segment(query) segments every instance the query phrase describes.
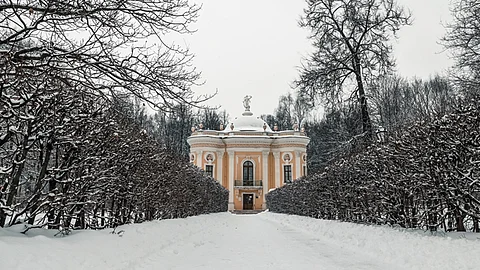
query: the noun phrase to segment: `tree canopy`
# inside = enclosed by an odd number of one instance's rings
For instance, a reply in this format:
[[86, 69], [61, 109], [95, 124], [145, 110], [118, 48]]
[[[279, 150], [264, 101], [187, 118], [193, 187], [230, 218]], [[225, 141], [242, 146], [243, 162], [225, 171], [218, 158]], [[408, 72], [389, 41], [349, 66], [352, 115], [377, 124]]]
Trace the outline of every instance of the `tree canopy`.
[[[39, 86], [49, 77], [76, 85], [84, 91], [91, 90], [100, 95], [111, 97], [125, 92], [140, 98], [157, 108], [167, 110], [177, 102], [197, 104], [205, 98], [196, 98], [190, 88], [199, 79], [199, 73], [190, 65], [192, 57], [188, 50], [167, 42], [166, 33], [190, 33], [189, 24], [196, 19], [199, 6], [189, 4], [187, 0], [164, 1], [160, 0], [85, 1], [67, 0], [47, 0], [41, 1], [22, 0], [18, 1], [0, 1], [0, 46], [2, 58], [2, 67], [0, 71], [2, 92], [24, 87], [28, 85]], [[21, 74], [30, 74], [28, 80]]]
[[296, 82], [297, 87], [308, 96], [315, 97], [319, 95], [327, 105], [338, 104], [346, 98], [354, 98], [359, 105], [363, 131], [367, 136], [371, 135], [372, 129], [367, 104], [367, 82], [381, 75], [387, 74], [395, 64], [392, 58], [392, 47], [388, 42], [402, 26], [410, 24], [410, 14], [397, 4], [395, 0], [307, 0], [308, 6], [303, 17], [300, 22], [300, 26], [309, 29], [312, 33], [310, 37], [316, 50], [307, 60], [302, 67], [300, 77]]
[[480, 84], [480, 2], [473, 0], [455, 0], [453, 4], [452, 14], [453, 18], [452, 22], [447, 25], [447, 33], [442, 40], [445, 47], [450, 50], [455, 60], [455, 65], [454, 76], [457, 81], [461, 83], [462, 87], [470, 92], [477, 92], [477, 89]]

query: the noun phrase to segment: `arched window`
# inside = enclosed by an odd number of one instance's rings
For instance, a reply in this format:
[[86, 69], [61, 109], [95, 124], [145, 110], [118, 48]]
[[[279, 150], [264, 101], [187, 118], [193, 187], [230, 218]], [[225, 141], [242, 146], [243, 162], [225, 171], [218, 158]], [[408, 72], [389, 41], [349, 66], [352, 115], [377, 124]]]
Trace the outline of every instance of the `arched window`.
[[254, 171], [253, 168], [253, 163], [250, 161], [245, 161], [243, 164], [243, 185], [246, 186], [252, 186], [253, 184], [253, 175]]

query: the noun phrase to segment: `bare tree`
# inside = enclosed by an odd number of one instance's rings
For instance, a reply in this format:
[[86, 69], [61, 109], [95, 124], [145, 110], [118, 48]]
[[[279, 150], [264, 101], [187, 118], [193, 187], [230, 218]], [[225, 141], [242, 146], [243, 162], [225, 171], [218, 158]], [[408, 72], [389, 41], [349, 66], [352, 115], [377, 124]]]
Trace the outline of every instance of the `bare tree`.
[[396, 76], [386, 76], [380, 79], [372, 85], [370, 95], [374, 110], [372, 117], [376, 119], [378, 124], [381, 125], [389, 130], [393, 130], [411, 123], [415, 121], [428, 121], [444, 115], [450, 112], [457, 100], [458, 96], [448, 79], [437, 74], [427, 80], [417, 79], [409, 80]]
[[24, 0], [14, 1], [2, 0], [0, 4], [0, 46], [5, 63], [11, 63], [11, 68], [2, 70], [1, 86], [3, 91], [16, 87], [15, 81], [6, 83], [6, 75], [20, 74], [26, 70], [37, 70], [48, 74], [53, 70], [57, 71], [56, 75], [71, 82], [75, 81], [86, 89], [91, 89], [108, 96], [126, 92], [142, 99], [157, 108], [166, 110], [179, 101], [196, 105], [207, 97], [195, 97], [189, 87], [199, 79], [199, 73], [189, 66], [192, 55], [187, 50], [175, 45], [170, 45], [165, 42], [165, 34], [169, 32], [184, 33], [191, 33], [188, 25], [196, 19], [198, 6], [189, 4], [186, 0], [165, 1], [161, 0], [84, 1], [68, 0], [48, 0], [42, 1]]
[[293, 107], [293, 111], [296, 122], [300, 125], [304, 125], [309, 115], [313, 108], [313, 105], [309, 98], [305, 96], [302, 92], [297, 92]]
[[[136, 126], [125, 133], [126, 126], [133, 126], [147, 119], [142, 109], [131, 106], [135, 119], [114, 115], [120, 111], [114, 101], [124, 97], [129, 102], [134, 97], [162, 111], [172, 110], [179, 103], [197, 107], [208, 96], [195, 97], [190, 87], [198, 81], [199, 74], [191, 65], [192, 55], [185, 49], [165, 42], [165, 34], [171, 32], [183, 34], [192, 32], [187, 26], [196, 19], [199, 6], [189, 4], [187, 0], [117, 0], [94, 1], [58, 0], [0, 0], [0, 226], [11, 225], [24, 216], [32, 223], [36, 223], [36, 216], [46, 216], [48, 227], [58, 227], [61, 221], [67, 227], [85, 227], [85, 219], [92, 208], [105, 210], [110, 202], [111, 217], [123, 216], [126, 223], [127, 210], [135, 206], [135, 194], [129, 193], [130, 178], [136, 173], [127, 169], [129, 162], [135, 163], [142, 159], [153, 160], [147, 153], [147, 145], [156, 154], [164, 150], [147, 138], [144, 131]], [[88, 199], [97, 196], [98, 187], [105, 188], [105, 195], [97, 205]], [[119, 138], [125, 139], [125, 145], [137, 144], [136, 151], [118, 145]], [[157, 169], [147, 166], [143, 173], [150, 174]], [[29, 193], [20, 194], [21, 187], [29, 186]], [[176, 171], [168, 166], [157, 171]], [[119, 192], [125, 196], [122, 200], [114, 196]], [[191, 179], [202, 173], [193, 171]], [[121, 160], [112, 160], [122, 155]], [[173, 217], [178, 214], [168, 213]]]
[[305, 14], [299, 25], [308, 29], [312, 32], [311, 38], [316, 49], [302, 68], [300, 77], [296, 82], [296, 86], [308, 96], [320, 95], [328, 103], [333, 104], [343, 101], [345, 97], [356, 98], [360, 108], [363, 132], [367, 138], [371, 137], [372, 129], [367, 103], [367, 83], [374, 78], [389, 72], [394, 65], [394, 61], [391, 57], [392, 47], [388, 42], [402, 26], [411, 24], [410, 14], [397, 4], [395, 0], [307, 0], [308, 6], [305, 10]]
[[294, 124], [294, 117], [293, 113], [294, 105], [295, 102], [293, 97], [292, 97], [291, 93], [288, 93], [288, 94], [280, 96], [278, 105], [274, 112], [276, 121], [276, 123], [274, 123], [278, 126], [279, 130], [287, 130], [292, 129], [292, 125]]
[[447, 34], [442, 40], [445, 47], [451, 51], [456, 61], [456, 68], [454, 76], [465, 90], [475, 93], [480, 85], [480, 18], [479, 14], [480, 10], [480, 3], [475, 0], [457, 0], [453, 2], [452, 16], [453, 14], [453, 21], [446, 26], [447, 30]]

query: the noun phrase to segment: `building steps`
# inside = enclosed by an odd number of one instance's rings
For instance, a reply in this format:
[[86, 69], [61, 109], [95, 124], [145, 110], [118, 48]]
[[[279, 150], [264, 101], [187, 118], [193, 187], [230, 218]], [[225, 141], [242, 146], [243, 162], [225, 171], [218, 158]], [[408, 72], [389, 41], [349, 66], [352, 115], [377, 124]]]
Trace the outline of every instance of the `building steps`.
[[230, 212], [233, 214], [257, 214], [262, 212], [266, 210], [234, 210]]

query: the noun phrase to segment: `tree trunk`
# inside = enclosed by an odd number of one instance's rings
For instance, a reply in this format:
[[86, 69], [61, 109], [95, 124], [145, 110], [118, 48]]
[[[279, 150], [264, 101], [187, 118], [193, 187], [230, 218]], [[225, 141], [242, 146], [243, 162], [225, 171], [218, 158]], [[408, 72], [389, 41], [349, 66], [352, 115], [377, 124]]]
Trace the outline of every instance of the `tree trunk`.
[[[14, 162], [18, 164], [17, 168], [14, 172], [10, 183], [8, 183], [7, 190], [7, 194], [5, 206], [10, 207], [13, 203], [16, 196], [18, 187], [23, 170], [25, 166], [25, 161], [28, 151], [28, 139], [31, 133], [32, 126], [31, 122], [27, 124], [27, 129], [23, 137], [23, 141], [21, 147], [21, 152], [16, 154], [14, 157]], [[2, 209], [0, 211], [0, 227], [3, 227], [5, 224], [7, 216]]]
[[466, 229], [463, 222], [465, 217], [465, 215], [461, 212], [459, 208], [457, 206], [456, 211], [456, 218], [457, 232], [465, 232], [466, 230]]
[[48, 168], [48, 164], [50, 160], [52, 149], [53, 151], [53, 141], [49, 139], [48, 140], [46, 144], [44, 158], [42, 158], [42, 152], [40, 155], [40, 162], [42, 165], [39, 175], [37, 179], [34, 191], [34, 196], [32, 199], [33, 205], [30, 211], [30, 216], [28, 222], [29, 224], [33, 225], [35, 220], [36, 214], [37, 213], [35, 213], [38, 208], [40, 203], [39, 200], [41, 192], [43, 180], [44, 180]]
[[362, 126], [362, 130], [365, 135], [365, 142], [369, 143], [372, 138], [372, 126], [370, 118], [368, 111], [367, 100], [365, 93], [364, 85], [361, 71], [360, 60], [358, 56], [354, 56], [354, 67], [357, 84], [358, 89], [359, 101], [361, 110]]
[[106, 208], [105, 202], [104, 202], [101, 207], [101, 227], [104, 228], [105, 224], [105, 206]]
[[474, 231], [476, 233], [480, 232], [479, 223], [479, 219], [474, 217], [472, 217], [473, 221]]

